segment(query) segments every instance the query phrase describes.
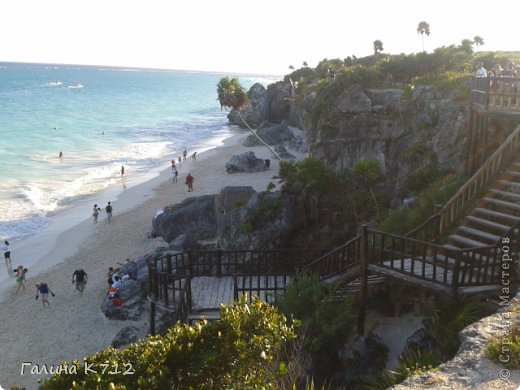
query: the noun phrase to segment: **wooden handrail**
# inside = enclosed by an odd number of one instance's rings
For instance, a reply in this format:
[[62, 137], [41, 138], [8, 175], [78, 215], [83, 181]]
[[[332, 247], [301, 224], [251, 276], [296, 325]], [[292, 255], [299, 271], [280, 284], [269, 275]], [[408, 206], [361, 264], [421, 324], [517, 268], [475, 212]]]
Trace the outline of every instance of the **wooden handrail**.
[[496, 178], [498, 173], [508, 164], [515, 155], [515, 153], [520, 147], [520, 126], [517, 126], [507, 138], [473, 175], [441, 209], [437, 213], [440, 217], [438, 236], [442, 235], [446, 230], [452, 226], [453, 222], [457, 220], [468, 204], [475, 200], [491, 181]]

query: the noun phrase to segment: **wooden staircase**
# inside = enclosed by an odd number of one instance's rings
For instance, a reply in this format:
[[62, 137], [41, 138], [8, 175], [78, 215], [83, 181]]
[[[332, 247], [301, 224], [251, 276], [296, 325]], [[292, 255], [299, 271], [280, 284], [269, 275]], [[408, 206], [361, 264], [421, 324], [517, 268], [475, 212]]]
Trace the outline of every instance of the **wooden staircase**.
[[493, 186], [477, 203], [476, 207], [471, 210], [463, 219], [463, 224], [456, 229], [455, 233], [448, 236], [448, 242], [444, 247], [454, 249], [483, 247], [497, 243], [501, 238], [505, 234], [516, 224], [520, 221], [520, 162], [516, 161], [510, 165], [508, 170], [503, 173]]
[[[364, 325], [364, 307], [368, 289], [375, 288], [389, 278], [396, 282], [411, 285], [423, 290], [453, 295], [477, 293], [492, 289], [500, 289], [503, 253], [517, 260], [520, 252], [520, 126], [518, 126], [503, 143], [445, 205], [420, 226], [403, 236], [383, 232], [363, 226], [362, 233], [343, 245], [325, 254], [310, 250], [280, 250], [190, 251], [158, 258], [149, 263], [149, 299], [151, 303], [151, 329], [154, 334], [156, 305], [175, 314], [180, 321], [197, 321], [200, 317], [216, 318], [215, 305], [204, 304], [196, 309], [191, 284], [196, 278], [205, 277], [216, 279], [233, 278], [233, 300], [238, 299], [241, 294], [257, 295], [267, 300], [284, 291], [285, 287], [301, 272], [317, 274], [324, 281], [341, 282], [338, 297], [358, 292], [360, 304], [358, 329], [362, 334]], [[447, 237], [447, 243], [437, 244], [441, 237]], [[219, 298], [218, 304], [225, 303]]]

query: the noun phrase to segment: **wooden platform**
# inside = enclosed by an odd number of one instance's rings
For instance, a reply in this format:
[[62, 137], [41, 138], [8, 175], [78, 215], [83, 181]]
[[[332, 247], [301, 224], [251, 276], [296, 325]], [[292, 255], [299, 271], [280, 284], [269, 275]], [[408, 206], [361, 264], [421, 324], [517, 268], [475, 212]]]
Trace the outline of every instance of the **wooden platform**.
[[192, 310], [196, 311], [212, 309], [219, 309], [222, 304], [231, 304], [233, 301], [233, 277], [227, 276], [229, 277], [195, 277], [191, 279], [192, 302]]

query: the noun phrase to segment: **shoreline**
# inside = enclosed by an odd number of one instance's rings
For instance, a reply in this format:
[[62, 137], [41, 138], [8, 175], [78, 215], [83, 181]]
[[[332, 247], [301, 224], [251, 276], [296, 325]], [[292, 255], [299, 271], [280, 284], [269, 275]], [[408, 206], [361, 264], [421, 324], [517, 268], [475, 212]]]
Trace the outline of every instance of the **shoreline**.
[[[127, 170], [125, 180], [110, 185], [97, 193], [81, 196], [69, 206], [48, 216], [49, 225], [42, 231], [33, 236], [17, 241], [10, 238], [12, 265], [9, 269], [4, 261], [4, 267], [0, 267], [0, 304], [5, 298], [5, 292], [16, 285], [12, 272], [19, 265], [23, 265], [29, 269], [28, 277], [34, 277], [51, 266], [59, 263], [75, 253], [75, 249], [94, 232], [95, 226], [92, 222], [92, 208], [95, 203], [102, 209], [99, 215], [99, 222], [103, 221], [105, 217], [104, 207], [108, 201], [119, 203], [122, 199], [120, 212], [137, 206], [139, 202], [145, 201], [141, 197], [147, 198], [152, 195], [153, 190], [161, 181], [168, 180], [162, 176], [171, 171], [171, 164], [169, 159], [162, 164], [153, 167], [148, 174], [135, 177], [131, 177], [132, 172]], [[202, 159], [204, 154], [219, 147], [226, 145], [227, 140], [240, 135], [235, 128], [228, 126], [227, 130], [221, 134], [213, 136], [209, 141], [199, 140], [190, 151], [189, 159], [193, 151], [197, 151], [197, 155]], [[58, 248], [60, 240], [68, 243], [67, 248]], [[140, 197], [132, 200], [134, 192]]]
[[[90, 216], [91, 204], [87, 208], [89, 217], [59, 235], [56, 239], [56, 244], [42, 260], [29, 269], [25, 293], [15, 294], [13, 276], [9, 286], [5, 287], [0, 315], [0, 343], [2, 347], [2, 356], [0, 360], [0, 384], [8, 388], [15, 385], [33, 389], [41, 375], [20, 374], [23, 361], [41, 365], [57, 365], [64, 361], [79, 359], [108, 347], [116, 334], [124, 327], [131, 325], [147, 332], [149, 319], [145, 316], [137, 321], [119, 321], [106, 319], [101, 310], [101, 305], [106, 295], [106, 274], [109, 266], [115, 266], [127, 258], [134, 259], [166, 244], [161, 238], [149, 239], [146, 234], [151, 231], [152, 219], [157, 209], [180, 202], [188, 197], [219, 193], [225, 185], [250, 185], [258, 191], [265, 190], [267, 185], [278, 171], [278, 161], [272, 158], [269, 150], [262, 146], [247, 148], [242, 145], [243, 140], [251, 133], [232, 127], [232, 135], [219, 145], [198, 154], [196, 162], [189, 158], [180, 165], [178, 183], [172, 183], [171, 168], [164, 169], [157, 177], [122, 192], [117, 199], [111, 200], [114, 206], [114, 216], [110, 225], [104, 221], [104, 210], [100, 214], [99, 223], [94, 225]], [[235, 154], [242, 153], [250, 149], [260, 158], [271, 158], [271, 170], [254, 173], [226, 174], [225, 163]], [[57, 296], [49, 298], [50, 306], [44, 309], [34, 298], [35, 283], [46, 281]], [[88, 274], [88, 282], [84, 294], [80, 295], [71, 283], [72, 274], [76, 268], [83, 268]], [[183, 180], [189, 171], [195, 177], [194, 192], [188, 193]], [[16, 261], [17, 251], [13, 251], [13, 263], [20, 264]], [[96, 204], [104, 206], [103, 199]]]

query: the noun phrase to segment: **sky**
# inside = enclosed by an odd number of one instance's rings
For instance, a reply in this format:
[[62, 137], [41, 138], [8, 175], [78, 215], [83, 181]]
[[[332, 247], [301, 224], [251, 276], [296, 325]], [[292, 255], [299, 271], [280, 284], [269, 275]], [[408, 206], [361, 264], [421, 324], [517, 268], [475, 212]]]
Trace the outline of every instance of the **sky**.
[[430, 25], [431, 35], [425, 38], [425, 49], [430, 52], [437, 47], [460, 43], [462, 39], [471, 39], [477, 34], [485, 40], [481, 50], [520, 51], [517, 31], [520, 0], [503, 0], [496, 6], [484, 0], [353, 0], [77, 0], [0, 0], [0, 61], [54, 63], [156, 68], [205, 71], [283, 75], [290, 72], [289, 65], [300, 68], [304, 61], [314, 67], [323, 59], [343, 58], [353, 55], [360, 57], [373, 54], [373, 41], [383, 41], [384, 52], [391, 54], [422, 52], [421, 36], [416, 32], [419, 22], [425, 21]]

